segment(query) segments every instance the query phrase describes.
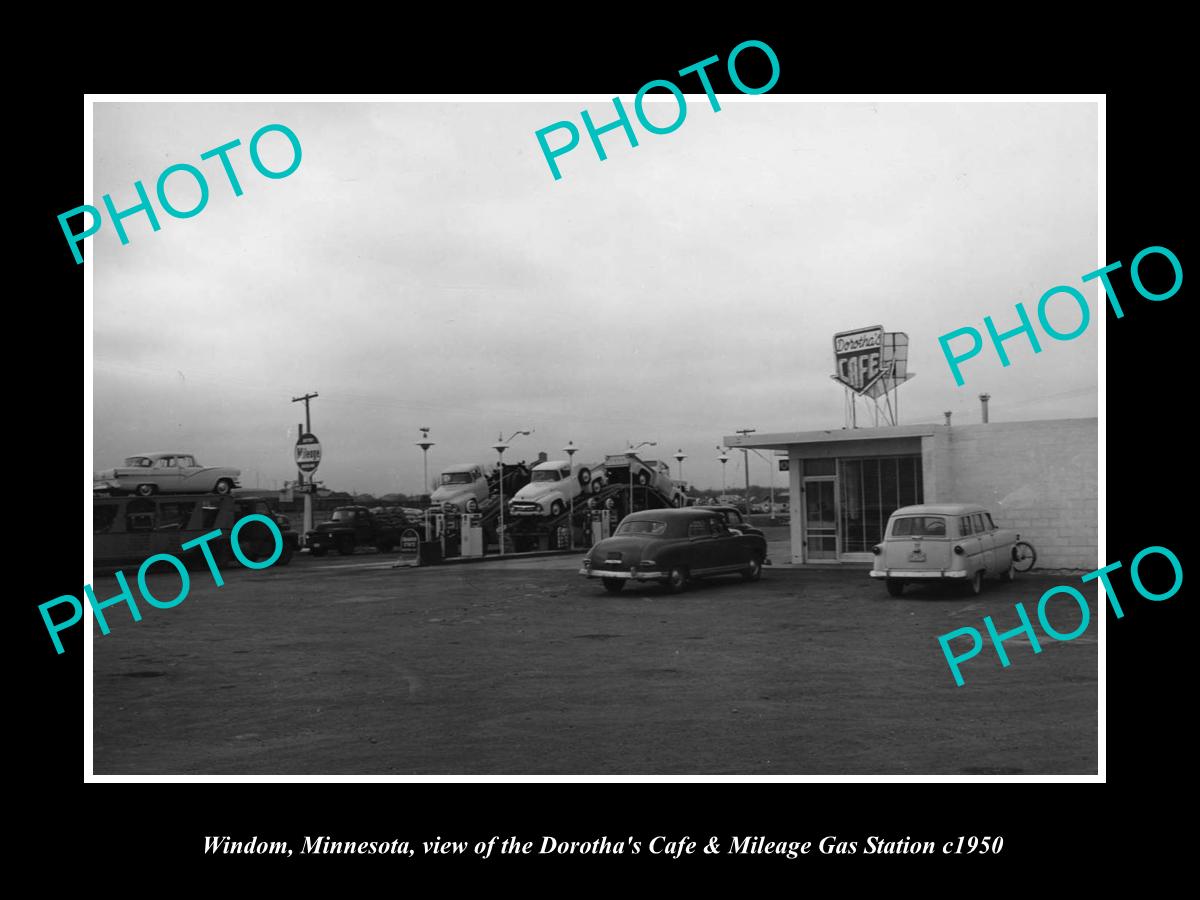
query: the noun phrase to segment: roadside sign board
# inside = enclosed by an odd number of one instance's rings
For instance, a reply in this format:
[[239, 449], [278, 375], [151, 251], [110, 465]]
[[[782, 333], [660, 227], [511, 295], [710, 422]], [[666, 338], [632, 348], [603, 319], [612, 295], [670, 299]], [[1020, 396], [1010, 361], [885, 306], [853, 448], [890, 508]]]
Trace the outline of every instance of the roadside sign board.
[[399, 553], [400, 557], [397, 565], [416, 566], [420, 564], [420, 545], [421, 537], [420, 532], [412, 528], [406, 528], [401, 533], [399, 545]]
[[321, 460], [321, 446], [316, 436], [310, 433], [304, 433], [295, 444], [295, 463], [302, 472], [309, 473], [314, 472], [318, 467]]
[[883, 327], [877, 325], [834, 334], [834, 343], [836, 372], [833, 378], [860, 395], [865, 393], [885, 374], [882, 356], [883, 352]]

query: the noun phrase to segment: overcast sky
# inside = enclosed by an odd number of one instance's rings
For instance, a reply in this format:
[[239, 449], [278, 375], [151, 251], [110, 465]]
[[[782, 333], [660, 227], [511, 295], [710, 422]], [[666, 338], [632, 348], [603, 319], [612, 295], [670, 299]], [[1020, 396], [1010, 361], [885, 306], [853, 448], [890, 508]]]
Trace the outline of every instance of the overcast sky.
[[[193, 451], [204, 464], [240, 467], [244, 486], [274, 486], [295, 475], [291, 451], [304, 410], [290, 398], [314, 390], [313, 426], [325, 453], [318, 475], [333, 490], [418, 492], [422, 482], [419, 426], [431, 427], [430, 474], [455, 461], [493, 462], [496, 435], [533, 427], [535, 434], [515, 440], [507, 462], [558, 451], [572, 439], [588, 460], [642, 441], [658, 441], [644, 456], [688, 454], [683, 475], [701, 487], [720, 485], [717, 443], [740, 427], [766, 432], [841, 428], [844, 392], [833, 380], [833, 333], [874, 324], [909, 333], [911, 382], [901, 389], [901, 423], [980, 421], [978, 393], [989, 392], [994, 422], [1097, 415], [1097, 281], [1083, 288], [1079, 276], [1098, 267], [1095, 104], [942, 104], [725, 102], [716, 114], [700, 94], [679, 130], [659, 137], [638, 129], [637, 149], [617, 130], [603, 136], [609, 159], [600, 163], [587, 140], [558, 160], [564, 178], [554, 181], [534, 137], [535, 130], [588, 109], [598, 124], [611, 120], [611, 103], [96, 104], [94, 118], [95, 206], [110, 192], [118, 209], [134, 205], [136, 178], [150, 191], [165, 166], [188, 161], [206, 173], [211, 193], [207, 208], [191, 219], [161, 218], [155, 233], [141, 214], [125, 220], [131, 243], [121, 246], [110, 222], [86, 245], [95, 262], [94, 466], [102, 469], [137, 451]], [[992, 315], [1001, 329], [1015, 326], [1018, 300], [1035, 316], [1038, 297], [1058, 283], [1078, 287], [1093, 305], [1093, 324], [1074, 342], [1048, 340], [1036, 356], [1023, 338], [1007, 342], [1012, 365], [1003, 369], [990, 350], [964, 365], [965, 386], [955, 387], [937, 336]], [[279, 122], [300, 138], [304, 160], [288, 178], [270, 181], [253, 170], [246, 145], [259, 126]], [[235, 138], [243, 143], [229, 155], [245, 193], [235, 198], [217, 160], [200, 161], [199, 154]], [[273, 133], [261, 145], [265, 163], [279, 170], [291, 159], [287, 141]], [[184, 210], [199, 196], [186, 175], [173, 175], [167, 196]], [[1078, 324], [1078, 313], [1062, 302], [1050, 318], [1064, 332]], [[751, 478], [765, 484], [768, 465], [751, 457]], [[731, 485], [742, 481], [739, 452], [727, 472]], [[674, 103], [650, 116], [668, 123]]]

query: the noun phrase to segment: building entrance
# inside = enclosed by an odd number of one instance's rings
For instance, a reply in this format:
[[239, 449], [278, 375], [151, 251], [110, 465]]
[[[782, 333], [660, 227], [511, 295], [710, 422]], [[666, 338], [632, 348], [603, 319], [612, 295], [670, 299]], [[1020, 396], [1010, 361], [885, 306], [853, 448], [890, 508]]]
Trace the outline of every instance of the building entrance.
[[838, 557], [837, 515], [836, 506], [836, 476], [804, 477], [804, 523], [806, 546], [806, 558], [810, 561], [836, 561]]

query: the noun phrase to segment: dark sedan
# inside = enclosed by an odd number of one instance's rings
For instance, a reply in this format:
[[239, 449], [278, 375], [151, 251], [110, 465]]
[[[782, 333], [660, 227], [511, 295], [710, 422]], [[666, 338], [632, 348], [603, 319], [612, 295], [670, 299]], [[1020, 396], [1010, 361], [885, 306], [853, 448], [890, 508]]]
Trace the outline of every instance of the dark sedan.
[[768, 563], [765, 540], [761, 534], [743, 534], [729, 528], [720, 514], [714, 511], [694, 508], [649, 510], [630, 514], [622, 520], [614, 535], [593, 545], [579, 573], [589, 579], [599, 578], [608, 592], [619, 592], [628, 580], [661, 582], [672, 592], [682, 591], [688, 580], [717, 574], [738, 573], [747, 581], [759, 580], [763, 563]]

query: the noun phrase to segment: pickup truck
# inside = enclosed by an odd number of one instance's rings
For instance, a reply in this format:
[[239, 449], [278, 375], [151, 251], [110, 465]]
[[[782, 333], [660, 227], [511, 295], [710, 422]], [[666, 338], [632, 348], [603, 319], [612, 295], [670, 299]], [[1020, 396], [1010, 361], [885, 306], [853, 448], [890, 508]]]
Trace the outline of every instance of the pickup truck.
[[410, 525], [408, 519], [400, 512], [373, 514], [368, 508], [360, 506], [349, 506], [336, 508], [331, 520], [320, 525], [306, 535], [306, 543], [314, 556], [323, 556], [331, 547], [343, 555], [353, 554], [357, 546], [373, 546], [381, 552], [389, 552], [399, 543], [402, 530]]
[[574, 498], [585, 498], [587, 492], [598, 493], [604, 486], [603, 469], [592, 465], [577, 464], [573, 466], [568, 460], [552, 460], [535, 465], [531, 472], [531, 480], [514, 495], [508, 505], [509, 513], [513, 516], [557, 516], [566, 511]]
[[431, 506], [450, 514], [478, 512], [488, 499], [491, 491], [490, 478], [491, 472], [481, 464], [463, 463], [450, 466], [441, 472], [439, 486], [434, 490], [430, 498]]

